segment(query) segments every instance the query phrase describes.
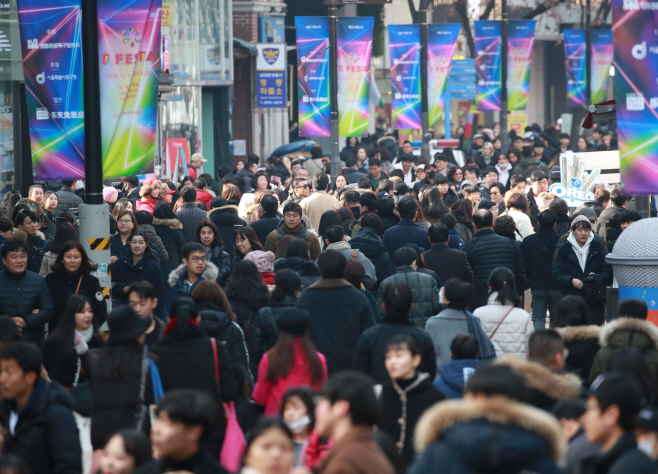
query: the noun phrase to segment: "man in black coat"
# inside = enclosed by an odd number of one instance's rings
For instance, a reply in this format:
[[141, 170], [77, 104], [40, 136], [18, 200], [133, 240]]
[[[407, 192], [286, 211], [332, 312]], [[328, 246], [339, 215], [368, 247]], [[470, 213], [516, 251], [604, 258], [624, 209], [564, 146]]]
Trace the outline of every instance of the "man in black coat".
[[442, 223], [438, 223], [431, 226], [428, 232], [430, 241], [432, 245], [431, 249], [423, 253], [423, 258], [427, 269], [434, 271], [442, 282], [446, 282], [449, 278], [456, 278], [467, 283], [473, 283], [473, 272], [469, 264], [466, 254], [462, 251], [449, 248], [448, 245], [450, 239], [448, 227]]
[[28, 253], [29, 249], [25, 241], [17, 239], [10, 239], [2, 248], [2, 256], [5, 268], [0, 274], [0, 314], [7, 315], [11, 317], [22, 332], [24, 339], [40, 346], [43, 341], [45, 324], [53, 317], [54, 305], [45, 279], [37, 274], [27, 270]]
[[183, 226], [183, 232], [186, 242], [196, 242], [196, 231], [198, 226], [202, 221], [207, 219], [207, 213], [200, 209], [196, 206], [197, 196], [196, 190], [192, 185], [187, 185], [181, 191], [181, 197], [183, 200], [184, 204], [182, 209], [175, 214], [177, 218]]
[[307, 311], [313, 315], [310, 324], [311, 337], [317, 348], [326, 358], [329, 376], [333, 373], [351, 368], [359, 338], [364, 331], [375, 324], [372, 307], [365, 295], [342, 278], [347, 261], [341, 252], [333, 250], [323, 251], [317, 261], [322, 279], [306, 289], [299, 299], [296, 306]]
[[536, 330], [545, 328], [546, 312], [548, 308], [553, 322], [557, 314], [557, 308], [561, 295], [557, 283], [547, 276], [552, 274], [553, 259], [560, 237], [555, 231], [557, 216], [553, 210], [548, 209], [541, 212], [538, 216], [539, 228], [537, 232], [525, 238], [521, 245], [521, 249], [525, 272], [532, 291], [532, 319]]
[[359, 171], [358, 164], [356, 160], [352, 158], [348, 158], [350, 159], [345, 160], [346, 168], [344, 172], [345, 175], [349, 184], [357, 184], [360, 178], [367, 178], [366, 174]]
[[250, 225], [254, 230], [261, 244], [264, 245], [268, 235], [277, 228], [280, 218], [277, 214], [278, 206], [278, 199], [272, 195], [266, 195], [261, 198], [260, 204], [264, 212], [258, 220], [252, 221]]
[[4, 399], [0, 408], [6, 420], [10, 420], [6, 429], [3, 453], [15, 455], [25, 463], [31, 473], [50, 474], [78, 474], [82, 472], [82, 455], [78, 430], [70, 407], [67, 402], [69, 398], [62, 388], [49, 383], [40, 377], [42, 366], [42, 357], [38, 346], [25, 342], [20, 342], [6, 347], [0, 355], [0, 391]]
[[19, 212], [16, 218], [16, 222], [18, 230], [24, 233], [29, 248], [28, 257], [27, 269], [35, 273], [39, 273], [44, 255], [45, 251], [44, 247], [45, 241], [43, 234], [39, 232], [40, 222], [38, 215], [33, 211], [24, 210]]
[[616, 189], [610, 193], [610, 204], [602, 211], [597, 220], [596, 225], [593, 230], [605, 241], [609, 252], [613, 252], [613, 247], [621, 232], [621, 215], [625, 209], [627, 203], [628, 197], [621, 194], [620, 190]]
[[497, 235], [493, 230], [493, 216], [489, 210], [478, 210], [473, 217], [475, 233], [472, 239], [465, 245], [464, 250], [473, 271], [475, 292], [470, 308], [472, 310], [487, 304], [489, 291], [488, 282], [490, 274], [496, 267], [501, 266], [509, 268], [515, 275], [517, 293], [522, 294], [525, 287], [525, 276], [521, 253], [516, 244], [506, 237]]
[[[391, 258], [384, 245], [377, 229], [381, 228], [382, 221], [378, 215], [374, 214], [367, 214], [361, 221], [361, 227], [353, 238], [349, 242], [352, 249], [356, 249], [363, 253], [374, 264], [378, 284], [395, 273]], [[377, 284], [372, 290], [376, 293], [378, 286]]]
[[404, 197], [398, 204], [398, 210], [401, 220], [398, 224], [388, 229], [384, 234], [383, 242], [391, 256], [395, 251], [404, 246], [411, 243], [415, 244], [424, 249], [428, 249], [431, 247], [428, 236], [428, 231], [416, 225], [414, 221], [418, 211], [416, 203], [411, 197]]

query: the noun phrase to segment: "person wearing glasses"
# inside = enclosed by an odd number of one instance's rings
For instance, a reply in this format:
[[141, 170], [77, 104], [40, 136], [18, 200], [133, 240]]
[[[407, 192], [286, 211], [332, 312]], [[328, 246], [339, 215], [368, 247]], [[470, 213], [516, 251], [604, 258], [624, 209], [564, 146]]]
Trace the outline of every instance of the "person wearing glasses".
[[207, 260], [205, 249], [201, 243], [194, 242], [190, 242], [183, 247], [181, 256], [182, 264], [169, 274], [167, 282], [170, 288], [166, 305], [167, 312], [176, 299], [182, 297], [190, 297], [193, 291], [200, 282], [205, 280], [216, 281], [218, 274], [218, 270], [216, 266]]
[[290, 185], [288, 198], [280, 205], [279, 210], [280, 212], [288, 203], [292, 202], [299, 203], [303, 199], [307, 197], [311, 194], [312, 186], [311, 180], [307, 177], [300, 177], [293, 180]]

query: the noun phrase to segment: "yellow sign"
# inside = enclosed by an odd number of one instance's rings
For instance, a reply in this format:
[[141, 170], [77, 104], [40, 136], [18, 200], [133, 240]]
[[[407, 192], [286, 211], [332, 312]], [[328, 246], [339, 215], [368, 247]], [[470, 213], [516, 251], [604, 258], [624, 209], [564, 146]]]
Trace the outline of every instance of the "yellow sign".
[[161, 26], [166, 27], [173, 27], [173, 3], [162, 3], [162, 9]]
[[524, 132], [525, 128], [528, 124], [528, 118], [526, 114], [522, 113], [509, 113], [508, 118], [509, 130], [515, 130], [517, 134], [522, 136]]

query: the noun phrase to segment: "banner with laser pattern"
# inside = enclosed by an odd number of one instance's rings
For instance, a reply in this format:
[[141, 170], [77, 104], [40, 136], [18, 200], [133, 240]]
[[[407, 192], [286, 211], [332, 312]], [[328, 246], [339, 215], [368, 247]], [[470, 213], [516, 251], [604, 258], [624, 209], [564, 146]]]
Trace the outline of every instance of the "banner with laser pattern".
[[508, 111], [514, 111], [525, 110], [528, 102], [530, 82], [530, 75], [536, 25], [536, 20], [518, 20], [508, 22], [508, 34], [507, 85]]
[[109, 178], [153, 173], [156, 147], [157, 106], [158, 98], [158, 76], [160, 68], [161, 35], [160, 28], [162, 0], [135, 0], [128, 3], [124, 0], [98, 0], [99, 55], [103, 164], [103, 177]]
[[392, 96], [392, 113], [393, 129], [422, 129], [421, 73], [420, 69], [421, 61], [420, 24], [410, 24], [408, 25], [388, 25], [389, 37], [390, 69]]
[[593, 29], [591, 32], [591, 46], [592, 50], [591, 61], [591, 103], [594, 104], [602, 102], [606, 100], [610, 68], [613, 58], [613, 37], [612, 30], [608, 29]]
[[34, 180], [84, 179], [84, 121], [81, 30], [81, 0], [21, 0], [18, 4], [18, 14], [25, 81]]
[[624, 194], [643, 195], [658, 193], [658, 114], [658, 38], [655, 33], [658, 29], [658, 1], [612, 0], [614, 48], [615, 86], [616, 110], [622, 187]]
[[477, 77], [476, 94], [476, 109], [480, 111], [500, 111], [502, 106], [501, 87], [501, 21], [474, 21], [474, 38], [476, 54], [475, 60]]
[[369, 119], [370, 65], [372, 46], [372, 39], [374, 23], [374, 17], [339, 17], [337, 32], [337, 64], [338, 86], [339, 134], [345, 137], [360, 136], [367, 132]]
[[427, 53], [428, 57], [427, 72], [428, 82], [427, 86], [428, 102], [428, 118], [430, 127], [435, 126], [443, 114], [446, 98], [449, 74], [455, 49], [461, 26], [460, 24], [429, 24], [427, 36], [428, 48]]
[[567, 101], [569, 107], [586, 107], [586, 35], [585, 30], [564, 30], [565, 69], [566, 73], [567, 89]]
[[298, 99], [299, 132], [300, 136], [307, 137], [331, 137], [331, 104], [329, 60], [330, 56], [328, 17], [295, 17], [297, 55]]

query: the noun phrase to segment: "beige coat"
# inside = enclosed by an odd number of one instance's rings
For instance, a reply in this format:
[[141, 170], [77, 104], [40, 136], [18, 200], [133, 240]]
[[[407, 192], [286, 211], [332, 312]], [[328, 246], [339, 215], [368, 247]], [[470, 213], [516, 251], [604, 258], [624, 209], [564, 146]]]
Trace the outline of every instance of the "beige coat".
[[336, 211], [341, 207], [339, 201], [334, 197], [330, 195], [325, 191], [315, 191], [313, 194], [303, 199], [299, 203], [303, 212], [311, 220], [311, 228], [318, 230], [321, 217], [324, 212], [332, 210]]

